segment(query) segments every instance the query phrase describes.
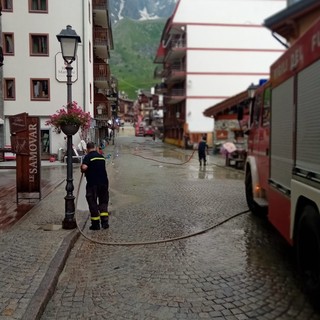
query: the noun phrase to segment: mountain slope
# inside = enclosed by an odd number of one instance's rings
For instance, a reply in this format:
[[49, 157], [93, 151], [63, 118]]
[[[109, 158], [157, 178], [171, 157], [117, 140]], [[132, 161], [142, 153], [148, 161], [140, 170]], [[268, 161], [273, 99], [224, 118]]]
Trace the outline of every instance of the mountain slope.
[[176, 5], [177, 0], [110, 0], [110, 4], [111, 18], [113, 23], [117, 22], [124, 18], [130, 18], [136, 20], [147, 20], [161, 18], [168, 18], [172, 13]]
[[121, 20], [113, 26], [114, 49], [111, 53], [110, 64], [112, 74], [119, 80], [119, 90], [125, 92], [130, 99], [135, 99], [137, 96], [136, 90], [140, 89], [145, 89], [149, 90], [155, 83], [159, 82], [159, 79], [154, 79], [153, 74], [156, 66], [153, 62], [160, 40], [161, 36], [166, 20], [162, 19], [143, 21], [136, 21], [126, 18]]

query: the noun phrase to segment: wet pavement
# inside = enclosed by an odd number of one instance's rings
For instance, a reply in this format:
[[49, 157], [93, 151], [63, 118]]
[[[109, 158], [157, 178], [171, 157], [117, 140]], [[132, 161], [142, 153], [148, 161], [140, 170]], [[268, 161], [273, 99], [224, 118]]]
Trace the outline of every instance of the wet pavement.
[[[265, 220], [257, 218], [248, 213], [244, 195], [243, 171], [224, 167], [224, 159], [219, 156], [209, 156], [207, 168], [199, 168], [197, 156], [190, 151], [164, 145], [159, 141], [154, 142], [151, 138], [130, 137], [120, 133], [115, 146], [108, 146], [104, 153], [111, 155], [107, 165], [110, 181], [110, 230], [88, 231], [88, 213], [84, 196], [84, 184], [78, 166], [74, 166], [74, 180], [79, 230], [61, 230], [61, 224], [64, 214], [65, 184], [57, 182], [65, 175], [65, 165], [51, 166], [43, 176], [47, 182], [58, 181], [49, 188], [47, 195], [19, 220], [0, 232], [0, 320], [23, 319], [179, 319], [314, 319], [320, 319], [320, 315], [314, 310], [301, 290], [300, 280], [295, 269], [292, 251], [278, 234]], [[13, 206], [9, 193], [1, 198], [2, 205]], [[1, 191], [11, 183], [3, 183], [6, 170], [1, 169]]]
[[224, 159], [219, 156], [209, 156], [207, 167], [199, 167], [196, 153], [192, 156], [192, 152], [164, 145], [159, 141], [155, 142], [151, 139], [120, 136], [116, 140], [108, 166], [110, 182], [110, 226], [108, 230], [88, 231], [88, 213], [85, 207], [84, 184], [80, 184], [77, 206], [77, 218], [82, 234], [71, 251], [54, 293], [46, 307], [41, 319], [231, 319], [320, 319], [320, 315], [314, 310], [301, 290], [301, 284], [295, 268], [292, 250], [266, 221], [253, 216], [248, 212], [244, 194], [243, 171], [224, 167]]
[[[9, 227], [18, 221], [38, 203], [38, 199], [28, 200], [24, 199], [17, 201], [16, 184], [16, 173], [15, 169], [16, 163], [15, 161], [7, 161], [5, 162], [0, 162], [0, 231]], [[45, 198], [49, 194], [61, 183], [65, 181], [66, 171], [66, 165], [57, 161], [53, 162], [45, 161], [41, 161], [41, 199]]]

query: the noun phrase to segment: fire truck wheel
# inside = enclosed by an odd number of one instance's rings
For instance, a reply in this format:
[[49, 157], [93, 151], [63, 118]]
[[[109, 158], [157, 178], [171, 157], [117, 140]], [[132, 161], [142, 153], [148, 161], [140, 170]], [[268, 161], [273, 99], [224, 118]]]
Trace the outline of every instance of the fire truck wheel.
[[319, 213], [315, 207], [311, 205], [304, 206], [304, 208], [298, 224], [296, 248], [297, 250], [297, 259], [299, 270], [302, 276], [306, 292], [310, 297], [313, 304], [319, 307], [320, 287], [320, 217]]
[[257, 204], [254, 200], [253, 193], [253, 189], [252, 178], [250, 170], [248, 170], [248, 171], [245, 178], [245, 188], [246, 200], [249, 208], [252, 213], [256, 215], [260, 215], [261, 216], [266, 214], [266, 210]]

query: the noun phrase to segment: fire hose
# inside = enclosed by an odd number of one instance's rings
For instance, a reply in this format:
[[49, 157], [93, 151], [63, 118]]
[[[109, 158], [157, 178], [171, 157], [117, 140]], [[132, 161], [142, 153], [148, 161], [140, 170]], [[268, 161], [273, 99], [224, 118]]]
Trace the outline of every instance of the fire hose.
[[[96, 239], [90, 237], [83, 231], [87, 222], [89, 217], [87, 219], [82, 229], [77, 220], [77, 209], [76, 211], [75, 218], [77, 227], [80, 233], [85, 239], [94, 243], [102, 245], [115, 246], [133, 246], [148, 245], [164, 243], [168, 242], [172, 242], [189, 238], [205, 233], [222, 225], [233, 219], [246, 213], [250, 212], [250, 210], [241, 211], [223, 220], [204, 229], [182, 236], [157, 240], [130, 242], [109, 242], [103, 241]], [[182, 163], [173, 163], [161, 161], [139, 155], [133, 154], [135, 156], [141, 157], [141, 158], [158, 162], [163, 163], [177, 165], [181, 165], [185, 164], [191, 160], [195, 152], [195, 149], [188, 160]], [[76, 209], [77, 207], [80, 189], [83, 177], [83, 173], [82, 172], [78, 186], [76, 197]]]

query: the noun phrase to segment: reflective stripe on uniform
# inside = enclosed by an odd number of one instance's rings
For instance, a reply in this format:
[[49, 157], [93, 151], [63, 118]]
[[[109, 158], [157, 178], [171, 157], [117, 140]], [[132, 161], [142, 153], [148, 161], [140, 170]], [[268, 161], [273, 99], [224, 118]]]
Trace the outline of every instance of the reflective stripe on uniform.
[[108, 217], [109, 213], [107, 212], [103, 212], [99, 214], [101, 215], [99, 216], [104, 217]]
[[91, 217], [91, 220], [95, 221], [100, 220], [100, 217]]
[[101, 157], [96, 157], [91, 159], [90, 160], [90, 161], [101, 160], [105, 161], [105, 158]]

